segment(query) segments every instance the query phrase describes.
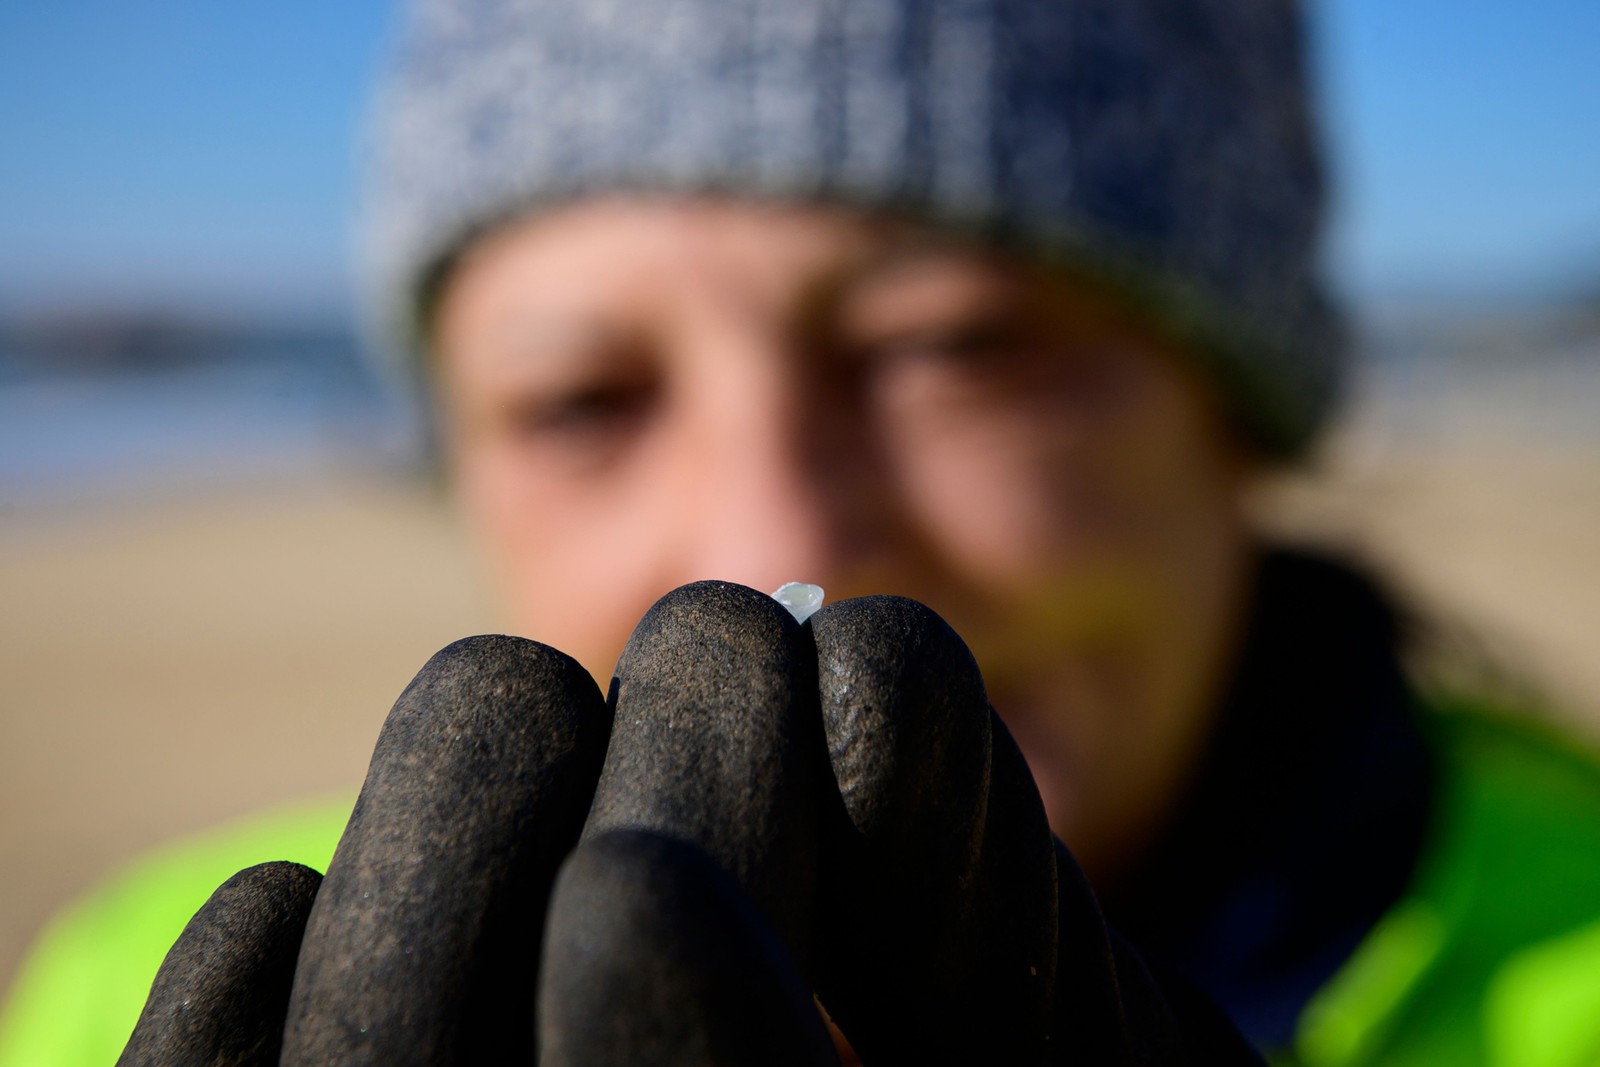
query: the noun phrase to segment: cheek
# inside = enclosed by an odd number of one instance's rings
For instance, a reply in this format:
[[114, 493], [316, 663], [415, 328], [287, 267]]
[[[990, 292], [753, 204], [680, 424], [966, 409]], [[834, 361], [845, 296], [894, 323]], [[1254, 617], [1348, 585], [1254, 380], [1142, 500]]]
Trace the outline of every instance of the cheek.
[[1089, 573], [1130, 549], [1131, 495], [1117, 466], [1125, 446], [1107, 415], [1085, 409], [1080, 399], [1062, 390], [1001, 390], [969, 396], [958, 393], [938, 403], [907, 389], [885, 419], [894, 471], [910, 511], [946, 561], [974, 586], [994, 593], [1026, 591], [1053, 573]]
[[1037, 436], [1021, 419], [971, 419], [942, 429], [897, 434], [892, 450], [894, 475], [903, 489], [908, 510], [945, 559], [975, 584], [1008, 585], [1031, 570], [1051, 550], [1062, 531], [1051, 519], [1059, 511], [1066, 480]]
[[1171, 543], [1210, 538], [1218, 524], [1228, 525], [1236, 515], [1242, 470], [1222, 423], [1203, 388], [1172, 368], [1160, 366], [1151, 374], [1138, 408], [1131, 412], [1118, 437], [1123, 442], [1114, 476], [1134, 531], [1150, 551], [1175, 551]]
[[634, 624], [659, 594], [659, 562], [649, 551], [650, 514], [656, 506], [647, 493], [629, 492], [623, 479], [562, 479], [538, 470], [513, 449], [484, 446], [458, 454], [456, 461], [460, 502], [470, 520], [498, 586], [494, 591], [509, 614], [509, 624], [517, 634], [552, 645], [577, 659], [604, 685]]
[[1040, 633], [1095, 632], [1125, 624], [1170, 593], [1171, 572], [1188, 557], [1191, 542], [1208, 531], [1230, 493], [1205, 401], [1164, 363], [1131, 357], [1118, 368], [1115, 389], [1056, 389], [940, 407], [910, 403], [884, 420], [895, 478], [922, 534], [950, 571], [961, 578], [978, 613], [977, 631], [997, 630], [997, 643], [1020, 650], [1013, 624], [1022, 617]]

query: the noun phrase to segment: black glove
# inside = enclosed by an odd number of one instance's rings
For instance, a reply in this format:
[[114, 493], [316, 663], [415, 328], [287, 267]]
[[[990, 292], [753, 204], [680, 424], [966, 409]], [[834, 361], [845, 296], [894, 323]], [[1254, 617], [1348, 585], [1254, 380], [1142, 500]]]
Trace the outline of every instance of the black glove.
[[[608, 707], [577, 664], [547, 647], [511, 638], [476, 638], [451, 646], [425, 666], [386, 721], [359, 803], [311, 910], [288, 1003], [281, 1063], [533, 1063], [536, 1049], [549, 1067], [605, 1067], [612, 1064], [827, 1064], [836, 1062], [807, 991], [815, 989], [867, 1064], [1259, 1063], [1216, 1008], [1166, 975], [1156, 977], [1106, 929], [1081, 873], [1051, 833], [1022, 757], [989, 707], [971, 654], [936, 615], [912, 601], [870, 597], [826, 607], [804, 628], [766, 595], [724, 583], [698, 583], [670, 593], [643, 618], [619, 662]], [[124, 1062], [275, 1063], [266, 1045], [254, 1059], [193, 1055], [150, 1059], [144, 1049], [175, 1049], [168, 988], [191, 989], [189, 1030], [268, 1029], [283, 981], [240, 1003], [250, 974], [222, 983], [193, 979], [188, 930], [164, 965]], [[227, 936], [282, 946], [299, 933], [293, 922], [250, 923]], [[553, 901], [555, 870], [570, 851]]]

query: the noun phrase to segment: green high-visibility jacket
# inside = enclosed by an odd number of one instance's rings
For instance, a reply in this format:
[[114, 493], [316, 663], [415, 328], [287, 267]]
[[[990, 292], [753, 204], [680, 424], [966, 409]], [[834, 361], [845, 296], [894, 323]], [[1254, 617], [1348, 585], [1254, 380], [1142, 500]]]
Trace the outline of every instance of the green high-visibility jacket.
[[1436, 819], [1411, 886], [1302, 1014], [1295, 1049], [1281, 1061], [1311, 1067], [1442, 1065], [1501, 1067], [1600, 1067], [1600, 764], [1594, 756], [1536, 724], [1481, 714], [1458, 704], [1424, 720], [1438, 757]]
[[[1306, 1008], [1292, 1049], [1271, 1050], [1275, 1062], [1313, 1067], [1440, 1065], [1460, 1067], [1600, 1067], [1600, 761], [1539, 725], [1452, 705], [1425, 719], [1438, 767], [1434, 826], [1410, 888]], [[184, 925], [216, 886], [246, 865], [287, 858], [325, 870], [354, 799], [347, 796], [280, 812], [163, 850], [138, 863], [57, 918], [42, 935], [14, 985], [0, 1022], [0, 1067], [104, 1067], [115, 1061], [133, 1028], [156, 968]]]

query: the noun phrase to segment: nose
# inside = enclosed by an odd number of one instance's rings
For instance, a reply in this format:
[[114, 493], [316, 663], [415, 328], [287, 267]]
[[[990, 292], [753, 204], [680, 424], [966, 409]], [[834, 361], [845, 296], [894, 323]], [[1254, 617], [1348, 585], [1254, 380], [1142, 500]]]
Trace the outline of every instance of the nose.
[[693, 545], [687, 562], [695, 577], [718, 577], [770, 591], [791, 580], [823, 585], [831, 599], [873, 590], [894, 541], [891, 497], [861, 419], [826, 396], [798, 370], [769, 368], [758, 374], [723, 380], [716, 417], [702, 420], [703, 434], [690, 454], [699, 470], [692, 482], [699, 487], [690, 521]]

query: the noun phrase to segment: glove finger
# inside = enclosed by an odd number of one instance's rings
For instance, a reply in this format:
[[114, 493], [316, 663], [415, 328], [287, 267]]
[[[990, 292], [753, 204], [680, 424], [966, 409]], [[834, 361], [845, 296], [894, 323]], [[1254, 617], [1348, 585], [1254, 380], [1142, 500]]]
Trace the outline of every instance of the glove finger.
[[302, 937], [321, 877], [315, 870], [294, 863], [274, 862], [249, 868], [224, 881], [189, 922], [162, 963], [134, 1031], [117, 1062], [120, 1067], [267, 1067], [278, 1063], [285, 1014]]
[[774, 1067], [837, 1067], [838, 1061], [820, 1016], [792, 960], [750, 900], [731, 877], [691, 844], [643, 831], [609, 831], [585, 840], [563, 866], [552, 901], [540, 987], [540, 1063], [545, 1067], [714, 1067], [762, 1064]]
[[1260, 1062], [1216, 1007], [1177, 979], [1157, 972], [1108, 928], [1093, 893], [1069, 851], [1054, 838], [1024, 756], [987, 702], [978, 668], [962, 642], [929, 608], [900, 598], [872, 597], [838, 602], [813, 615], [822, 717], [845, 816], [825, 834], [827, 864], [822, 893], [828, 938], [822, 949], [818, 994], [866, 1062], [875, 1064], [980, 1062], [1133, 1065]]
[[613, 685], [614, 723], [610, 746], [585, 831], [586, 838], [614, 829], [645, 829], [692, 843], [737, 880], [805, 970], [814, 913], [818, 793], [816, 786], [825, 758], [816, 709], [815, 656], [805, 631], [781, 605], [757, 590], [722, 582], [701, 582], [679, 588], [659, 600], [637, 625], [619, 661]]
[[811, 620], [817, 655], [821, 715], [843, 811], [828, 827], [823, 896], [827, 936], [817, 985], [822, 1001], [865, 1061], [876, 1064], [958, 1062], [1037, 1062], [1047, 1045], [1054, 981], [1056, 930], [1055, 860], [1047, 820], [1024, 761], [990, 708], [978, 668], [960, 638], [930, 608], [898, 597], [865, 597], [824, 606]]
[[310, 916], [289, 1010], [283, 1059], [286, 1064], [485, 1063], [532, 1059], [536, 1028], [533, 1018], [539, 947], [550, 888], [561, 860], [577, 841], [604, 754], [610, 716], [597, 686], [579, 664], [554, 649], [517, 638], [487, 635], [456, 642], [433, 657], [401, 695], [381, 730], [365, 783]]

